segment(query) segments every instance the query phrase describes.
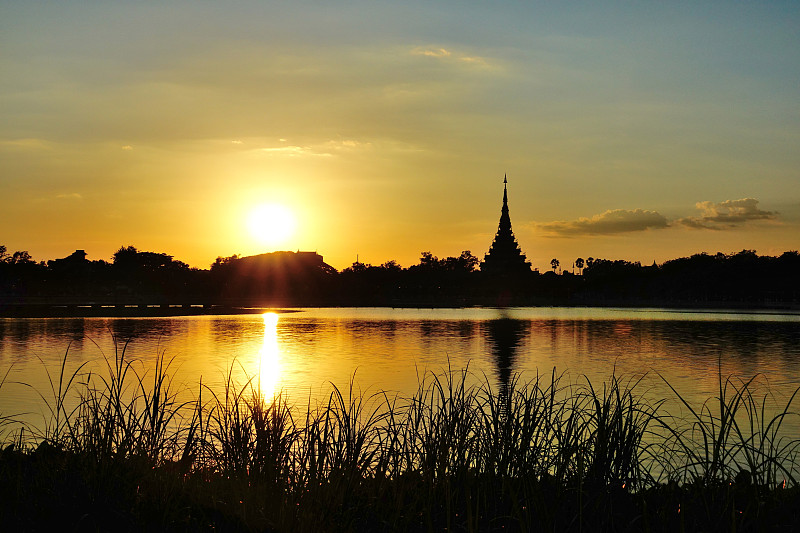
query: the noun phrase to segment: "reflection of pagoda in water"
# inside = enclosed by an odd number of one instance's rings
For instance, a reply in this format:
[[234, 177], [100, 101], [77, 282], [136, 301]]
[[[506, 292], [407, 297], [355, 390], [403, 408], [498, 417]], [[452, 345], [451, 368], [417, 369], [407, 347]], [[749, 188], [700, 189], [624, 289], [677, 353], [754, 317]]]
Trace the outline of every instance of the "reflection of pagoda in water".
[[514, 274], [530, 272], [531, 265], [517, 243], [512, 230], [508, 207], [507, 192], [507, 178], [504, 176], [504, 190], [502, 210], [498, 229], [493, 242], [481, 265], [481, 271], [496, 274]]
[[499, 383], [499, 391], [502, 396], [508, 394], [510, 385], [515, 371], [515, 362], [519, 348], [523, 345], [526, 338], [530, 333], [530, 322], [508, 318], [493, 319], [484, 323], [485, 332], [497, 369], [497, 375]]

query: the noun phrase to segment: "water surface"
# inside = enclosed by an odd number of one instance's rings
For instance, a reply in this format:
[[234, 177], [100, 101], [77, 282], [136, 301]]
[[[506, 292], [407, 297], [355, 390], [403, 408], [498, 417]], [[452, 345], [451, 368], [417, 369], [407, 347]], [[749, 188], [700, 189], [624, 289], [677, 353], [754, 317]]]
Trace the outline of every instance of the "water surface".
[[639, 389], [654, 400], [671, 396], [666, 381], [696, 404], [717, 395], [719, 374], [745, 380], [757, 375], [758, 390], [783, 403], [800, 382], [800, 315], [789, 313], [698, 312], [655, 309], [558, 308], [454, 309], [325, 308], [259, 315], [131, 318], [0, 319], [0, 371], [10, 373], [0, 392], [0, 414], [27, 413], [30, 418], [43, 410], [37, 390], [47, 398], [50, 388], [45, 368], [55, 377], [66, 353], [68, 371], [84, 364], [83, 370], [102, 371], [104, 360], [123, 350], [141, 374], [147, 371], [160, 353], [170, 360], [176, 386], [185, 387], [184, 398], [196, 397], [201, 379], [210, 392], [219, 391], [229, 369], [240, 384], [249, 379], [267, 395], [282, 392], [298, 404], [326, 396], [332, 384], [345, 389], [352, 379], [361, 392], [385, 391], [408, 396], [417, 389], [421, 376], [430, 371], [469, 369], [475, 382], [485, 380], [500, 391], [517, 372], [525, 379], [555, 371], [571, 382], [587, 379], [598, 385], [613, 373], [631, 379], [645, 378]]

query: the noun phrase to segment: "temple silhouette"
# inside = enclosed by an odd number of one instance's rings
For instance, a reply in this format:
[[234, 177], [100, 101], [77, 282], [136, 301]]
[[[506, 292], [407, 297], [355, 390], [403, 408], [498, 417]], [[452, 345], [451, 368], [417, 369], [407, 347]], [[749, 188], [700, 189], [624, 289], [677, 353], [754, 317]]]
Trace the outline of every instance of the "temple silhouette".
[[480, 266], [482, 272], [497, 275], [512, 275], [531, 272], [531, 265], [519, 246], [513, 234], [508, 205], [507, 182], [507, 176], [504, 176], [504, 186], [503, 201], [498, 229], [489, 250]]

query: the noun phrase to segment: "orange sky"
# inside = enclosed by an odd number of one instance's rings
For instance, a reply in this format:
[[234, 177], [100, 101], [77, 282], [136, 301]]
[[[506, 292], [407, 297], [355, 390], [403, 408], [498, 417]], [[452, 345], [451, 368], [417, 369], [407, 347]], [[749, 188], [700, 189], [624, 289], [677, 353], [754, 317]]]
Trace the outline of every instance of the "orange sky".
[[[169, 254], [194, 266], [207, 268], [217, 255], [252, 254], [280, 249], [316, 250], [339, 270], [354, 262], [415, 264], [423, 250], [444, 258], [467, 249], [481, 257], [487, 250], [499, 220], [503, 174], [508, 173], [511, 216], [516, 236], [534, 266], [546, 271], [553, 257], [568, 266], [578, 255], [651, 262], [707, 251], [734, 252], [745, 248], [772, 255], [800, 247], [800, 19], [796, 4], [672, 6], [596, 2], [559, 7], [543, 4], [333, 2], [321, 7], [315, 3], [92, 2], [0, 3], [0, 183], [3, 193], [0, 245], [29, 251], [37, 261], [63, 257], [80, 247], [93, 259], [108, 259], [121, 244]], [[248, 228], [251, 211], [261, 204], [281, 204], [292, 210], [297, 224], [293, 236], [282, 243], [261, 243]]]

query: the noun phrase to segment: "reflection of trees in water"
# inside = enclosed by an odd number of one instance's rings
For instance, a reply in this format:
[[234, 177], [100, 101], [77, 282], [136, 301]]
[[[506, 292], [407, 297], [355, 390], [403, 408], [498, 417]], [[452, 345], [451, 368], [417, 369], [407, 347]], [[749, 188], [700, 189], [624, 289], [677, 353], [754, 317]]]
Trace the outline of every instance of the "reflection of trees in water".
[[44, 325], [44, 321], [4, 319], [0, 319], [0, 342], [4, 342], [9, 341], [13, 343], [27, 343], [31, 337], [41, 335]]
[[500, 394], [506, 394], [510, 380], [513, 373], [518, 350], [525, 340], [529, 333], [529, 321], [518, 320], [509, 318], [495, 319], [485, 322], [485, 334], [490, 346], [497, 371], [500, 387]]
[[347, 326], [350, 334], [354, 337], [359, 338], [369, 338], [375, 335], [379, 335], [388, 338], [393, 338], [397, 332], [398, 326], [398, 322], [393, 320], [366, 320], [358, 319], [351, 322]]
[[472, 337], [474, 333], [475, 321], [471, 320], [423, 320], [418, 322], [419, 326], [419, 331], [423, 338], [434, 337], [457, 338], [467, 338]]
[[475, 322], [462, 320], [423, 320], [418, 322], [413, 322], [414, 326], [414, 330], [419, 332], [419, 349], [424, 353], [435, 356], [441, 355], [441, 341], [444, 340], [448, 343], [466, 345], [475, 337]]
[[86, 339], [86, 321], [83, 319], [76, 319], [74, 320], [69, 320], [64, 324], [65, 328], [64, 335], [69, 339], [70, 347], [81, 350], [83, 347], [84, 339]]
[[439, 328], [445, 324], [439, 321], [429, 320], [422, 320], [420, 323], [420, 332], [424, 338], [426, 337], [430, 337], [439, 333]]
[[250, 329], [250, 325], [242, 321], [233, 320], [228, 317], [223, 318], [214, 318], [210, 320], [209, 327], [210, 332], [215, 341], [219, 341], [229, 337], [238, 335], [242, 333], [247, 329]]
[[[301, 341], [308, 340], [312, 341], [316, 339], [316, 334], [320, 332], [325, 328], [326, 324], [317, 319], [299, 321], [295, 320], [289, 322], [282, 320], [278, 322], [278, 331], [282, 334], [286, 334], [290, 336], [295, 340]], [[327, 330], [334, 329], [327, 323]]]
[[294, 317], [288, 319], [282, 316], [278, 322], [276, 332], [277, 338], [284, 353], [290, 353], [294, 356], [307, 360], [314, 358], [319, 350], [318, 346], [325, 346], [336, 330], [336, 325], [330, 321], [315, 319], [298, 319]]
[[120, 348], [124, 343], [129, 343], [136, 339], [144, 339], [162, 337], [170, 337], [174, 332], [176, 321], [165, 319], [142, 320], [130, 319], [117, 319], [108, 321], [108, 328]]
[[458, 331], [460, 336], [464, 338], [472, 338], [475, 334], [475, 328], [476, 322], [472, 320], [462, 320], [457, 322]]
[[36, 341], [41, 338], [52, 337], [64, 340], [64, 347], [70, 345], [74, 348], [81, 348], [87, 335], [87, 328], [86, 319], [82, 318], [72, 319], [0, 319], [0, 344], [7, 342], [12, 344], [25, 345], [30, 341]]
[[800, 356], [800, 346], [797, 342], [797, 324], [774, 322], [707, 322], [700, 325], [696, 322], [665, 321], [660, 323], [642, 324], [641, 328], [647, 328], [651, 337], [665, 344], [679, 347], [681, 352], [689, 353], [693, 350], [703, 353], [721, 354], [726, 357], [733, 357], [744, 360], [751, 359], [762, 353], [778, 353], [791, 358]]
[[685, 365], [691, 362], [705, 367], [716, 368], [719, 360], [723, 362], [723, 370], [746, 375], [762, 371], [758, 365], [767, 364], [774, 365], [776, 361], [767, 361], [763, 354], [779, 354], [784, 364], [796, 364], [800, 357], [800, 344], [796, 343], [797, 323], [780, 322], [675, 320], [544, 320], [531, 322], [532, 334], [536, 339], [550, 339], [548, 349], [554, 353], [574, 353], [573, 357], [587, 357], [591, 359], [608, 359], [612, 355], [618, 356], [621, 365], [631, 356], [653, 357], [665, 364]]

